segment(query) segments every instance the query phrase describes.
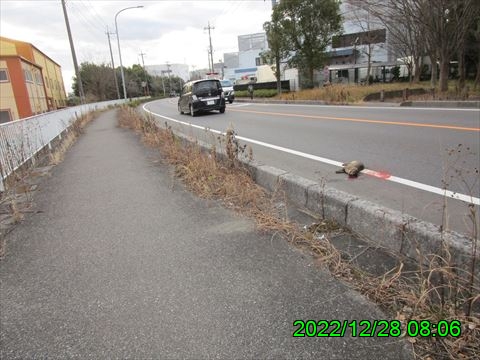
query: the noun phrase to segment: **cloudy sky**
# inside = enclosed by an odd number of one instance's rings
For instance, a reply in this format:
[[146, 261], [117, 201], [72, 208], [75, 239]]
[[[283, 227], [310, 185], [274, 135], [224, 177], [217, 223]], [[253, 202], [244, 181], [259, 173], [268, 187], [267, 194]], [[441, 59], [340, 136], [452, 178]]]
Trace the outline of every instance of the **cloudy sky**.
[[[168, 63], [184, 63], [189, 65], [191, 69], [208, 68], [208, 31], [204, 30], [209, 23], [216, 28], [212, 32], [212, 43], [214, 50], [214, 63], [223, 58], [223, 52], [233, 52], [238, 50], [237, 36], [263, 31], [263, 23], [271, 18], [271, 0], [232, 0], [228, 1], [216, 0], [177, 1], [165, 0], [124, 1], [67, 0], [66, 5], [78, 62], [111, 63], [108, 41], [106, 32], [115, 33], [115, 14], [124, 8], [143, 5], [143, 8], [125, 10], [118, 15], [117, 19], [123, 65], [128, 67], [134, 64], [142, 64], [140, 53], [144, 53], [145, 66]], [[74, 69], [62, 7], [60, 0], [41, 1], [37, 0], [0, 0], [0, 35], [6, 37], [31, 43], [61, 65], [67, 93], [71, 91], [71, 86]], [[115, 66], [120, 65], [116, 36], [111, 34], [111, 40]]]

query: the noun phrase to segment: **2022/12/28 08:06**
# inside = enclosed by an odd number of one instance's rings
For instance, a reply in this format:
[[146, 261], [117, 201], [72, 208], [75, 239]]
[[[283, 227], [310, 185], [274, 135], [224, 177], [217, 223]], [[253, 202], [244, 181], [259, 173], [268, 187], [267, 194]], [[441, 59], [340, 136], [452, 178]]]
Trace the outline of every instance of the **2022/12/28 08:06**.
[[443, 319], [437, 323], [432, 322], [428, 320], [410, 320], [403, 327], [401, 321], [397, 320], [354, 320], [350, 321], [346, 320], [341, 321], [337, 320], [317, 320], [309, 320], [305, 321], [301, 320], [295, 320], [292, 326], [297, 327], [293, 333], [292, 337], [343, 337], [347, 335], [347, 329], [350, 333], [351, 337], [400, 337], [404, 332], [406, 336], [415, 337], [419, 336], [424, 337], [447, 337], [445, 336], [458, 337], [461, 335], [461, 322], [457, 320], [448, 321]]

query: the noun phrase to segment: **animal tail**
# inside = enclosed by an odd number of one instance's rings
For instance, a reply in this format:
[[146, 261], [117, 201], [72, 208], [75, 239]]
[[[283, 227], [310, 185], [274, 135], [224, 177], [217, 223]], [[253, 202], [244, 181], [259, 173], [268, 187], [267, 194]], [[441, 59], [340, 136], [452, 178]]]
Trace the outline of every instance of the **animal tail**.
[[340, 170], [335, 171], [335, 173], [340, 174], [340, 173], [344, 173], [346, 171], [344, 169], [340, 169]]

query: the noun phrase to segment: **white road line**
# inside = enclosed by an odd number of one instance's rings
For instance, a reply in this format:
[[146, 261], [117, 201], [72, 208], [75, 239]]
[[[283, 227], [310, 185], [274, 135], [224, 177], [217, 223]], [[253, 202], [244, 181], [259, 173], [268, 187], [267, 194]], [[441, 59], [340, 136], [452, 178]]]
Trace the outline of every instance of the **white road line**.
[[243, 107], [253, 105], [250, 103], [237, 103], [233, 104], [228, 104], [227, 107]]
[[[446, 190], [429, 185], [389, 175], [386, 177], [381, 177], [385, 180], [390, 181], [414, 188], [455, 199], [468, 203], [472, 203], [476, 205], [480, 205], [480, 198], [475, 197]], [[275, 145], [252, 139], [241, 136], [236, 136], [237, 139], [272, 149], [295, 155], [316, 161], [332, 165], [339, 167], [342, 166], [342, 162], [337, 161], [302, 152], [295, 150]], [[148, 113], [173, 122], [210, 132], [217, 134], [225, 134], [224, 132], [206, 127], [178, 120], [162, 115], [153, 112], [149, 110], [143, 104], [143, 109]], [[365, 169], [364, 172], [374, 176], [377, 172], [369, 169]]]

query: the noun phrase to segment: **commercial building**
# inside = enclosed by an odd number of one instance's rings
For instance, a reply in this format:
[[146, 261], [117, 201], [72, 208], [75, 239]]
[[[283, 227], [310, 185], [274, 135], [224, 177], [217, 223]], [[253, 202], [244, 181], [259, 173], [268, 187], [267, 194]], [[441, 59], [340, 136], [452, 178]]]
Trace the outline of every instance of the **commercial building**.
[[223, 57], [224, 77], [235, 81], [244, 78], [255, 76], [258, 66], [264, 65], [261, 55], [262, 52], [268, 49], [268, 43], [266, 35], [263, 31], [262, 33], [247, 34], [238, 36], [238, 52], [230, 53], [225, 53]]
[[394, 47], [389, 44], [389, 35], [388, 31], [380, 20], [371, 15], [367, 10], [363, 9], [356, 3], [347, 0], [341, 3], [340, 8], [343, 18], [343, 30], [342, 35], [332, 38], [332, 44], [329, 48], [329, 79], [324, 79], [324, 81], [329, 80], [334, 83], [350, 83], [365, 82], [367, 78], [368, 66], [370, 62], [370, 75], [374, 81], [389, 81], [391, 77], [390, 69], [397, 65], [396, 57], [393, 51]]
[[61, 66], [33, 45], [26, 42], [0, 37], [0, 123], [11, 121], [66, 107], [67, 101], [63, 79], [61, 72]]

